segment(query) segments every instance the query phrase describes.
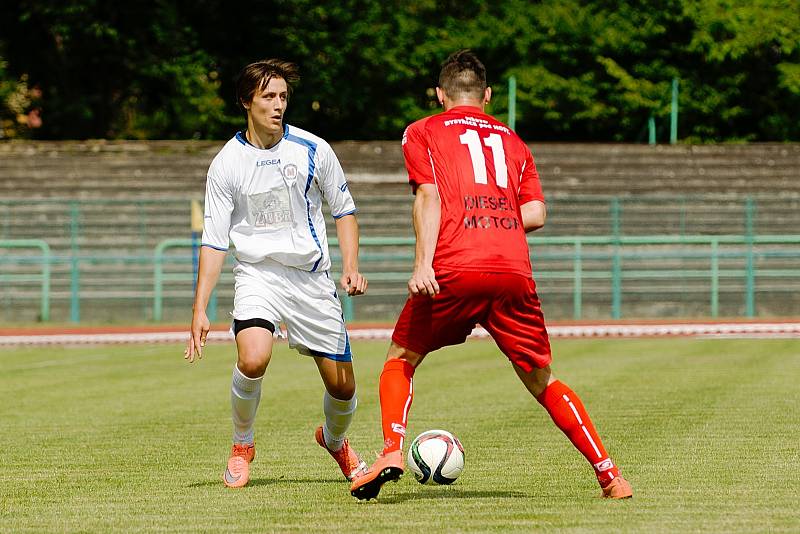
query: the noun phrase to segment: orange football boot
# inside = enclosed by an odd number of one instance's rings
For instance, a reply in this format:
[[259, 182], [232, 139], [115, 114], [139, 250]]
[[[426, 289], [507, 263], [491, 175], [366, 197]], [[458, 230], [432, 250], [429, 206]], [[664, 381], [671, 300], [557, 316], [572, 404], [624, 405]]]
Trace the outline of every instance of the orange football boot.
[[232, 488], [239, 488], [245, 486], [249, 481], [249, 465], [253, 460], [255, 456], [255, 448], [254, 444], [242, 444], [234, 443], [232, 449], [230, 457], [228, 461], [226, 469], [223, 475], [223, 481], [226, 486]]
[[337, 451], [333, 451], [328, 448], [324, 440], [323, 426], [319, 426], [315, 432], [315, 438], [318, 444], [327, 451], [332, 456], [339, 466], [346, 479], [350, 481], [361, 474], [366, 471], [367, 465], [360, 457], [350, 446], [348, 440], [344, 439], [342, 447]]
[[403, 454], [401, 450], [397, 450], [386, 454], [382, 454], [368, 470], [362, 475], [355, 478], [350, 488], [351, 495], [360, 500], [369, 500], [377, 497], [383, 484], [390, 481], [396, 481], [403, 475], [405, 466], [403, 458]]
[[602, 488], [602, 497], [612, 499], [623, 499], [632, 498], [633, 494], [631, 485], [627, 480], [620, 476], [618, 476], [611, 481], [608, 485]]

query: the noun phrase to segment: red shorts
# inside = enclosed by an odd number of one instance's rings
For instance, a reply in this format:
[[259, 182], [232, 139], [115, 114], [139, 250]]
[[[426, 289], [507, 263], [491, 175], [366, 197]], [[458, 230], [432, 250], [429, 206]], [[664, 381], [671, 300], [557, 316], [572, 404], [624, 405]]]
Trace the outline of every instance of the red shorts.
[[410, 296], [407, 301], [397, 321], [392, 338], [393, 342], [404, 348], [424, 355], [441, 347], [463, 343], [476, 325], [480, 324], [486, 329], [509, 360], [527, 372], [549, 365], [552, 359], [549, 340], [534, 280], [518, 274], [473, 272], [439, 272], [437, 278], [441, 292], [434, 298], [427, 296]]

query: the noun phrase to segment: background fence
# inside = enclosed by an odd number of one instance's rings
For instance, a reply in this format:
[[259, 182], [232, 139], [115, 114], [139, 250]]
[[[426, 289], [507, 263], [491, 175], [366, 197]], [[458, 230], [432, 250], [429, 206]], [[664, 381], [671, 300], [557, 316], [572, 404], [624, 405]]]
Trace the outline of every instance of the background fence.
[[[689, 196], [662, 195], [629, 197], [621, 196], [567, 196], [547, 199], [548, 219], [546, 227], [535, 234], [548, 236], [657, 235], [723, 235], [800, 234], [800, 195], [736, 196], [698, 194]], [[147, 253], [164, 238], [180, 238], [190, 235], [190, 197], [158, 199], [52, 200], [0, 199], [0, 239], [43, 239], [56, 251]], [[406, 185], [393, 194], [377, 192], [360, 193], [355, 185], [362, 236], [373, 237], [414, 235], [410, 220], [412, 198]], [[328, 235], [335, 235], [335, 228], [329, 219]]]
[[[745, 317], [799, 315], [800, 298], [800, 200], [794, 198], [701, 196], [603, 197], [550, 198], [547, 229], [530, 238], [534, 273], [549, 318], [573, 319], [672, 317]], [[190, 202], [186, 198], [154, 200], [0, 200], [0, 320], [11, 322], [56, 321], [112, 322], [187, 321], [192, 303], [192, 262], [190, 232]], [[361, 266], [370, 280], [369, 294], [344, 302], [347, 315], [358, 320], [392, 320], [403, 303], [413, 257], [413, 240], [410, 220], [411, 196], [405, 195], [370, 195], [359, 200], [362, 235]], [[223, 321], [233, 299], [229, 257], [210, 313]], [[339, 255], [332, 244], [335, 266]], [[328, 228], [330, 238], [335, 236], [335, 228]]]

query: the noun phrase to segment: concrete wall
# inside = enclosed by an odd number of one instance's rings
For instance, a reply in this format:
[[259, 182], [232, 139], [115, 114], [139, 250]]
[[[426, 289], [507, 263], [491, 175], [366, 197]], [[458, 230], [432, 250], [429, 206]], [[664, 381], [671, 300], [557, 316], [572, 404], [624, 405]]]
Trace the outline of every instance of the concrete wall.
[[[696, 145], [554, 144], [543, 143], [531, 145], [548, 198], [580, 195], [609, 195], [710, 194], [722, 196], [757, 194], [778, 194], [800, 197], [800, 144]], [[122, 197], [155, 198], [169, 196], [201, 195], [207, 167], [223, 142], [170, 141], [128, 142], [87, 141], [83, 142], [0, 142], [0, 197], [58, 198], [97, 198]], [[332, 144], [351, 182], [362, 185], [361, 191], [406, 194], [405, 177], [400, 142], [341, 142]]]
[[[60, 259], [52, 266], [53, 319], [64, 321], [69, 312], [72, 274], [70, 260], [73, 248], [81, 255], [106, 258], [102, 262], [81, 261], [80, 274], [83, 319], [94, 321], [147, 321], [152, 304], [152, 267], [146, 260], [161, 239], [189, 236], [189, 199], [202, 200], [207, 166], [224, 142], [120, 142], [90, 141], [82, 142], [0, 142], [0, 239], [44, 238]], [[541, 236], [608, 235], [617, 230], [624, 235], [744, 234], [750, 229], [760, 234], [800, 234], [800, 144], [665, 146], [602, 144], [543, 144], [532, 145], [548, 202], [548, 223]], [[363, 236], [413, 236], [410, 218], [412, 197], [406, 179], [399, 142], [344, 142], [333, 144], [347, 174], [359, 208], [359, 221]], [[698, 317], [708, 313], [707, 279], [625, 285], [624, 317]], [[800, 278], [758, 280], [758, 316], [797, 314]], [[25, 283], [0, 283], [0, 321], [36, 321], [39, 289], [36, 280]], [[377, 279], [370, 283], [370, 294], [357, 300], [358, 317], [391, 320], [405, 299], [404, 281], [381, 282]], [[571, 282], [542, 279], [538, 281], [550, 319], [571, 317]], [[585, 318], [607, 318], [610, 305], [608, 288], [599, 282], [586, 281]], [[191, 281], [169, 287], [164, 318], [180, 322], [191, 305]], [[731, 316], [743, 315], [742, 280], [725, 281], [720, 290], [720, 314]], [[24, 278], [32, 268], [30, 262], [0, 263], [0, 273]], [[231, 295], [230, 276], [225, 274], [220, 289], [220, 313], [223, 318]], [[549, 268], [570, 271], [570, 262], [551, 259]], [[411, 268], [408, 264], [375, 268], [403, 273]], [[770, 262], [787, 261], [786, 270], [798, 266], [777, 256], [791, 251], [781, 250]], [[708, 269], [701, 259], [697, 265], [679, 265], [675, 268]], [[740, 259], [720, 267], [741, 271]], [[544, 265], [541, 251], [535, 270]]]

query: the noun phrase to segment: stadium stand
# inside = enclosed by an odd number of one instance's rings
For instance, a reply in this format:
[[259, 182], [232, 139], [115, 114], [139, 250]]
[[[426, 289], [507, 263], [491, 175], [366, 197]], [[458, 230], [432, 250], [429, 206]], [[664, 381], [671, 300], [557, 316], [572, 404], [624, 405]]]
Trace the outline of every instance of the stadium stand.
[[[189, 238], [190, 199], [202, 201], [206, 168], [222, 143], [201, 141], [110, 142], [89, 141], [81, 142], [0, 142], [0, 239], [42, 239], [49, 245], [56, 260], [52, 266], [52, 296], [54, 312], [64, 314], [74, 282], [73, 252], [79, 256], [80, 294], [84, 319], [102, 320], [108, 316], [106, 304], [118, 296], [134, 318], [150, 319], [153, 295], [153, 249], [165, 238]], [[548, 199], [548, 224], [541, 236], [800, 234], [800, 144], [704, 145], [540, 144], [531, 145]], [[406, 184], [400, 142], [341, 142], [333, 145], [348, 175], [358, 206], [362, 237], [411, 237], [410, 212], [412, 198]], [[359, 299], [359, 308], [373, 318], [390, 318], [405, 290], [398, 282], [410, 265], [407, 247], [386, 247], [374, 250], [373, 272], [391, 273], [370, 283], [374, 295]], [[649, 296], [658, 283], [647, 281], [626, 284], [626, 313], [686, 315], [703, 314], [702, 306], [691, 303], [665, 281], [662, 290], [675, 293], [669, 303], [654, 304]], [[0, 291], [1, 319], [21, 318], [13, 303], [32, 302], [38, 291], [35, 283], [8, 283]], [[165, 318], [182, 317], [192, 285], [184, 280], [165, 287]], [[15, 276], [7, 280], [22, 280], [32, 267], [25, 259], [36, 251], [0, 250], [7, 260], [0, 262], [0, 274]], [[570, 271], [572, 261], [567, 247], [541, 256], [551, 270]], [[586, 302], [585, 316], [603, 315], [610, 304], [602, 286], [593, 290], [587, 280], [587, 291], [595, 291], [597, 298]], [[626, 259], [626, 269], [643, 265], [653, 246], [630, 250], [643, 259]], [[698, 262], [686, 259], [654, 260], [678, 268], [697, 268]], [[726, 295], [735, 295], [742, 283], [726, 281], [720, 303], [724, 313]], [[568, 296], [571, 279], [541, 282]], [[185, 262], [186, 249], [175, 249], [167, 255], [171, 262]], [[791, 313], [794, 300], [766, 313]], [[21, 317], [35, 321], [35, 307], [25, 306]], [[701, 292], [707, 280], [689, 281], [685, 285]], [[783, 281], [772, 280], [760, 289], [778, 291]], [[741, 314], [739, 302], [731, 296], [730, 315]], [[613, 246], [593, 249], [596, 255], [609, 254]], [[668, 249], [661, 248], [658, 257], [668, 256]]]
[[[640, 233], [641, 226], [652, 226], [654, 207], [670, 225], [653, 233], [742, 233], [742, 200], [748, 197], [770, 206], [758, 212], [759, 233], [791, 233], [798, 228], [796, 216], [800, 202], [800, 145], [780, 144], [722, 145], [681, 145], [553, 144], [543, 143], [532, 146], [543, 181], [551, 212], [547, 235], [563, 235], [608, 233], [610, 201], [617, 198], [626, 215], [624, 222], [634, 228], [621, 228], [626, 233]], [[220, 142], [115, 142], [93, 141], [49, 143], [0, 143], [0, 199], [126, 201], [87, 208], [87, 222], [105, 217], [124, 226], [155, 225], [148, 232], [158, 235], [185, 222], [187, 206], [176, 206], [182, 199], [202, 198], [205, 172], [210, 161], [220, 146]], [[365, 235], [410, 235], [407, 216], [410, 203], [399, 142], [344, 142], [334, 144], [358, 201]], [[50, 219], [54, 210], [45, 203], [24, 207], [40, 219]], [[5, 235], [13, 235], [8, 216], [4, 220]], [[159, 200], [162, 205], [141, 202]]]
[[[531, 146], [539, 169], [546, 181], [549, 196], [584, 195], [720, 194], [741, 195], [783, 191], [800, 197], [800, 183], [797, 179], [800, 144], [683, 145], [573, 144], [538, 143]], [[157, 198], [174, 193], [181, 195], [201, 184], [208, 164], [222, 143], [201, 141], [160, 141], [138, 142], [87, 141], [83, 142], [9, 142], [0, 144], [0, 190], [3, 196], [35, 198]], [[332, 144], [352, 181], [359, 184], [402, 183], [404, 179], [401, 149], [398, 142], [342, 142]]]

